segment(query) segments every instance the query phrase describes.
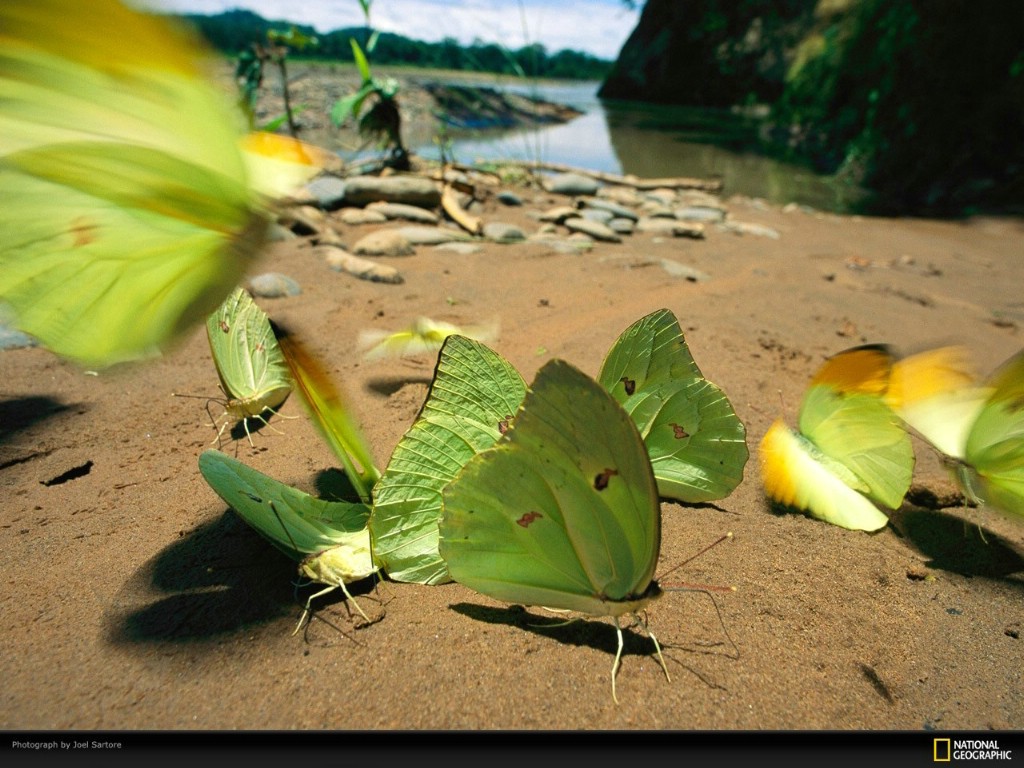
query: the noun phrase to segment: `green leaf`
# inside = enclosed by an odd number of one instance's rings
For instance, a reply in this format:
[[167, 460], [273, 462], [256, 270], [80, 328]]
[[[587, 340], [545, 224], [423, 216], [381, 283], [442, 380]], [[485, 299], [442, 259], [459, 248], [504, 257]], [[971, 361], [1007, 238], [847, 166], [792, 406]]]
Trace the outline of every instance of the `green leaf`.
[[367, 58], [359, 44], [354, 38], [350, 38], [350, 44], [353, 51], [354, 59], [363, 81], [364, 85], [372, 80], [372, 75]]
[[334, 105], [331, 112], [331, 118], [335, 125], [340, 126], [350, 117], [358, 118], [362, 108], [363, 103], [368, 96], [376, 91], [376, 85], [370, 81], [369, 83], [364, 83], [360, 89], [354, 93], [337, 101]]

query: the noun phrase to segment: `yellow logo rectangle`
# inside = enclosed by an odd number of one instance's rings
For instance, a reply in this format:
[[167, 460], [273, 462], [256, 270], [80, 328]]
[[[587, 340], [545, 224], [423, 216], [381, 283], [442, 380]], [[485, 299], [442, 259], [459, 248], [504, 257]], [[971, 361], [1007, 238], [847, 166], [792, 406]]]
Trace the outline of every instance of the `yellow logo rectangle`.
[[933, 741], [933, 762], [951, 762], [951, 738], [935, 738]]

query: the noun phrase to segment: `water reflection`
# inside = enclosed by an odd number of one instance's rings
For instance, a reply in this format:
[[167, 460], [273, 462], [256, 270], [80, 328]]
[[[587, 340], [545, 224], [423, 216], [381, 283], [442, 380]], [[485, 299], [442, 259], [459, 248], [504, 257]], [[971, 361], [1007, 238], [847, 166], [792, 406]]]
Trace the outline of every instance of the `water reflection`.
[[[586, 83], [502, 86], [507, 89], [574, 106], [586, 114], [565, 124], [509, 131], [477, 132], [470, 135], [452, 134], [451, 154], [462, 163], [489, 160], [545, 161], [599, 171], [648, 177], [682, 176], [723, 179], [725, 195], [739, 194], [762, 198], [781, 205], [794, 202], [823, 210], [846, 211], [854, 209], [861, 193], [798, 166], [775, 160], [744, 147], [753, 146], [757, 124], [727, 112], [598, 100], [596, 93], [599, 82]], [[432, 144], [417, 147], [418, 154], [439, 158], [438, 146]]]

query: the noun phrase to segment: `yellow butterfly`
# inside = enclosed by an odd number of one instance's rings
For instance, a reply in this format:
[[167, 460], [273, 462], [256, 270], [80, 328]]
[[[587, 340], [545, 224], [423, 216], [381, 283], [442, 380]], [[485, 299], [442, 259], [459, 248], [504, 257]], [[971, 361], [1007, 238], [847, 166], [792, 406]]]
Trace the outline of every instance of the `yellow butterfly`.
[[314, 175], [330, 156], [322, 150], [283, 137], [245, 133], [244, 120], [202, 70], [205, 51], [193, 34], [167, 19], [131, 10], [115, 0], [4, 0], [0, 5], [0, 296], [0, 316], [57, 353], [88, 366], [101, 366], [154, 354], [208, 316], [240, 281], [266, 240], [270, 218], [267, 196], [278, 197]]
[[417, 317], [409, 327], [392, 333], [380, 330], [366, 330], [360, 333], [359, 347], [364, 350], [364, 359], [375, 360], [389, 356], [398, 357], [412, 357], [420, 354], [437, 352], [447, 337], [456, 334], [482, 342], [490, 341], [498, 335], [498, 323], [495, 321], [487, 325], [463, 328], [443, 321], [437, 321], [427, 317]]

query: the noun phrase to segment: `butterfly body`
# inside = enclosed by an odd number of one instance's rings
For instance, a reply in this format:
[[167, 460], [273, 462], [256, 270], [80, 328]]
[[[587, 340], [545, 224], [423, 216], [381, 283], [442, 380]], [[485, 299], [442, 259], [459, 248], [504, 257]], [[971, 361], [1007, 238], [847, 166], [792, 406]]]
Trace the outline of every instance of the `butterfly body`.
[[255, 418], [265, 421], [263, 414], [267, 411], [274, 412], [288, 397], [292, 388], [290, 371], [266, 314], [253, 300], [247, 291], [239, 287], [234, 290], [207, 320], [207, 335], [222, 390], [228, 398], [221, 418], [225, 419], [218, 432], [218, 437], [229, 424], [242, 422], [248, 435], [248, 419]]
[[873, 531], [885, 527], [889, 519], [875, 504], [897, 508], [909, 487], [914, 464], [912, 445], [899, 419], [886, 402], [893, 354], [885, 347], [874, 345], [850, 349], [829, 358], [812, 379], [802, 401], [797, 431], [791, 430], [781, 418], [773, 423], [759, 445], [762, 481], [766, 494], [775, 503], [805, 511], [812, 516], [849, 529]]
[[[300, 628], [309, 614], [312, 600], [339, 588], [352, 600], [346, 585], [375, 575], [379, 570], [372, 557], [369, 535], [366, 525], [371, 511], [367, 505], [318, 499], [275, 480], [218, 451], [208, 449], [199, 456], [199, 469], [209, 485], [241, 518], [277, 549], [296, 562], [299, 575], [328, 587], [309, 597], [296, 630]], [[365, 620], [371, 621], [353, 599], [353, 604]]]
[[540, 368], [509, 428], [493, 446], [473, 456], [444, 491], [439, 550], [453, 579], [481, 593], [503, 601], [614, 618], [620, 644], [612, 672], [613, 697], [622, 644], [619, 616], [636, 613], [662, 593], [653, 577], [660, 549], [661, 521], [656, 482], [644, 444], [631, 418], [602, 386], [566, 362], [555, 360]]

